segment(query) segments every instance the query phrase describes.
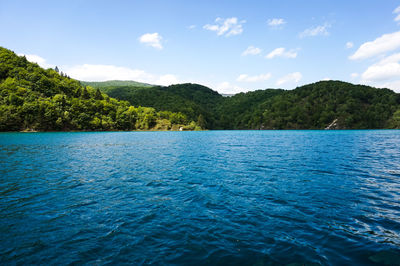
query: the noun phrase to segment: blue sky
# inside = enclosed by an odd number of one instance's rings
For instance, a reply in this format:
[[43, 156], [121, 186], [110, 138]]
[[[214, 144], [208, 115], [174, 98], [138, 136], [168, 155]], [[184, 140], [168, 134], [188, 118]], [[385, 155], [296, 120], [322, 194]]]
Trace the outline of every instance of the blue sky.
[[145, 1], [39, 1], [0, 0], [0, 45], [21, 54], [45, 67], [57, 66], [72, 77], [83, 80], [127, 79], [163, 85], [186, 82], [193, 82], [202, 84], [224, 93], [233, 93], [257, 89], [274, 88], [292, 89], [298, 86], [326, 79], [340, 80], [382, 87], [388, 87], [400, 92], [400, 1], [385, 0], [343, 1], [314, 0], [308, 1], [197, 1], [192, 0], [180, 1], [151, 0]]

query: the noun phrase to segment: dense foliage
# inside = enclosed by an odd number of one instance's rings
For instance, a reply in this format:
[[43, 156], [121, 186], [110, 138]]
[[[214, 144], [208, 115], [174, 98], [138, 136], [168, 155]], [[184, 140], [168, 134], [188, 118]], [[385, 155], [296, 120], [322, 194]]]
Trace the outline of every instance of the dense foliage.
[[300, 87], [292, 91], [286, 91], [262, 103], [258, 108], [262, 113], [260, 126], [263, 128], [276, 129], [282, 129], [286, 128], [295, 129], [322, 129], [326, 127], [334, 120], [337, 120], [338, 128], [345, 129], [367, 129], [386, 128], [393, 127], [392, 122], [394, 112], [400, 108], [400, 95], [388, 89], [378, 89], [367, 86], [358, 85], [337, 81], [322, 81], [315, 83]]
[[110, 81], [97, 82], [93, 82], [81, 81], [81, 84], [85, 86], [89, 86], [102, 89], [100, 88], [115, 87], [131, 86], [146, 87], [153, 87], [153, 85], [148, 84], [134, 81], [126, 80], [108, 80]]
[[58, 69], [43, 69], [36, 64], [27, 61], [25, 57], [18, 56], [10, 50], [0, 47], [0, 131], [41, 130], [45, 131], [52, 130], [165, 130], [173, 129], [177, 131], [181, 126], [185, 129], [199, 129], [196, 123], [189, 120], [183, 113], [174, 113], [169, 111], [157, 112], [154, 108], [146, 107], [133, 107], [126, 101], [119, 101], [89, 86], [83, 86], [80, 82], [58, 73]]
[[39, 130], [43, 131], [54, 130], [177, 130], [181, 127], [188, 130], [204, 128], [213, 129], [324, 129], [330, 124], [331, 128], [350, 129], [400, 128], [400, 95], [388, 89], [382, 89], [336, 81], [323, 81], [303, 86], [290, 91], [271, 89], [236, 94], [230, 97], [225, 97], [206, 87], [196, 84], [181, 84], [164, 87], [129, 81], [80, 82], [70, 78], [57, 69], [43, 69], [10, 51], [0, 47], [0, 131]]
[[117, 99], [126, 100], [135, 105], [151, 106], [158, 110], [166, 110], [183, 113], [192, 120], [196, 120], [207, 128], [212, 129], [324, 129], [334, 121], [336, 121], [334, 128], [349, 129], [400, 128], [400, 95], [388, 89], [377, 89], [372, 87], [352, 84], [338, 81], [323, 81], [300, 87], [290, 91], [273, 89], [261, 90], [245, 93], [240, 93], [230, 97], [223, 97], [211, 89], [195, 84], [182, 84], [165, 87], [143, 87], [125, 86], [101, 87], [104, 92]]
[[166, 87], [154, 86], [155, 87], [132, 86], [98, 86], [102, 91], [112, 97], [122, 100], [128, 101], [133, 105], [138, 105], [152, 107], [159, 111], [165, 110], [183, 113], [190, 120], [201, 122], [207, 128], [215, 128], [218, 126], [216, 108], [223, 100], [222, 96], [216, 92], [206, 87], [196, 84], [180, 84]]

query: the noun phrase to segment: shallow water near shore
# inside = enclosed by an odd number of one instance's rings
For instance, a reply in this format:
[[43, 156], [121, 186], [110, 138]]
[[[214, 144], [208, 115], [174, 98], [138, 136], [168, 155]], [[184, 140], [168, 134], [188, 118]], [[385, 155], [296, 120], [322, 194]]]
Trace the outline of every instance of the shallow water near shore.
[[361, 131], [214, 131], [192, 132], [101, 132], [47, 133], [0, 133], [0, 264], [115, 264], [178, 264], [283, 265], [293, 263], [335, 265], [400, 263], [400, 130], [365, 130]]

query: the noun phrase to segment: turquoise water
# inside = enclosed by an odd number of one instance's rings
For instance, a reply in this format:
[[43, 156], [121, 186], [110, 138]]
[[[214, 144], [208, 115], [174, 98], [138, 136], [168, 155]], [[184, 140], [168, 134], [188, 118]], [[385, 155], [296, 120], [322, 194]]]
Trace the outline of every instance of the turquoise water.
[[399, 263], [400, 231], [400, 131], [220, 131], [198, 132], [117, 132], [95, 133], [0, 133], [0, 264], [88, 264], [93, 265], [116, 264], [264, 265], [298, 263], [314, 263], [326, 265], [382, 264], [386, 262]]

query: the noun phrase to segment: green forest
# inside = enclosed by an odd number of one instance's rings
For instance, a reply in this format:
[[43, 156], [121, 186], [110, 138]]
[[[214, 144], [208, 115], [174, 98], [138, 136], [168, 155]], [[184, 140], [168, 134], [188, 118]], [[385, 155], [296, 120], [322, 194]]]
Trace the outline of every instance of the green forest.
[[105, 93], [115, 98], [127, 101], [134, 105], [140, 105], [152, 107], [159, 111], [164, 110], [182, 113], [207, 129], [324, 129], [336, 120], [334, 129], [367, 129], [400, 128], [400, 95], [388, 89], [380, 89], [338, 81], [321, 81], [291, 90], [273, 89], [268, 89], [236, 94], [229, 97], [225, 97], [206, 87], [196, 84], [179, 84], [166, 87], [156, 86], [150, 87], [136, 86], [107, 86], [107, 82], [103, 83], [99, 88]]
[[322, 81], [299, 87], [293, 90], [273, 89], [258, 90], [226, 97], [211, 89], [201, 85], [188, 83], [168, 86], [157, 86], [131, 81], [86, 82], [72, 79], [57, 69], [44, 69], [9, 50], [0, 47], [0, 131], [57, 131], [80, 130], [174, 130], [227, 129], [324, 129], [328, 127], [332, 129], [367, 129], [400, 128], [400, 95], [388, 89], [380, 89], [338, 81]]
[[82, 84], [78, 81], [70, 78], [56, 69], [43, 69], [36, 64], [30, 62], [23, 56], [18, 56], [10, 50], [0, 47], [0, 131], [58, 131], [81, 130], [177, 130], [181, 129], [188, 130], [202, 129], [193, 121], [189, 120], [185, 114], [168, 111], [158, 111], [152, 107], [133, 106], [127, 101], [115, 99], [97, 89]]

